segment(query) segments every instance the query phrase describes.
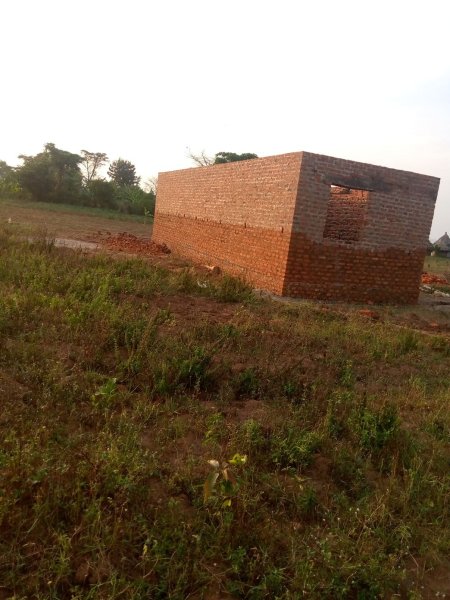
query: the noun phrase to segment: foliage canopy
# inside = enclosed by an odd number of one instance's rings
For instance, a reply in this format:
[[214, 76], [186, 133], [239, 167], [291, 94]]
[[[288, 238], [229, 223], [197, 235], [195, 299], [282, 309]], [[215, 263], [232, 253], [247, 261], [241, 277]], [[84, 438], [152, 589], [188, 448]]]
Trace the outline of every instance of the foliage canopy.
[[215, 154], [214, 157], [208, 156], [203, 150], [198, 154], [193, 153], [189, 148], [188, 153], [188, 157], [198, 166], [209, 166], [215, 164], [221, 164], [226, 163], [246, 160], [258, 158], [257, 154], [251, 153], [245, 153], [239, 154], [232, 152], [224, 152], [222, 151]]
[[79, 194], [82, 178], [79, 166], [82, 160], [81, 156], [59, 149], [52, 143], [47, 143], [43, 151], [34, 156], [19, 155], [24, 165], [18, 169], [18, 180], [22, 187], [29, 192], [32, 198], [38, 201], [64, 202], [69, 203], [74, 202]]
[[115, 184], [119, 186], [139, 186], [140, 178], [136, 176], [136, 170], [134, 165], [130, 161], [119, 158], [111, 163], [108, 171], [108, 175]]
[[258, 158], [257, 154], [251, 153], [245, 153], [239, 154], [232, 152], [219, 152], [215, 154], [214, 164], [221, 164], [246, 160]]

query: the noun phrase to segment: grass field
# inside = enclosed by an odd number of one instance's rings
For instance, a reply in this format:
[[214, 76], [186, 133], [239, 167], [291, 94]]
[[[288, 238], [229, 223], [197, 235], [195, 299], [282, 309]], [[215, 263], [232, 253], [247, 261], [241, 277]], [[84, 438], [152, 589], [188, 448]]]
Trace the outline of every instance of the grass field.
[[0, 200], [0, 224], [7, 222], [10, 218], [13, 223], [28, 227], [37, 227], [46, 229], [51, 235], [63, 238], [92, 241], [96, 239], [98, 231], [109, 231], [113, 234], [125, 231], [143, 238], [150, 238], [152, 218], [146, 218], [133, 215], [127, 215], [110, 210], [60, 204], [11, 200]]
[[[437, 275], [444, 276], [449, 283], [450, 281], [450, 259], [445, 257], [431, 256], [426, 256], [424, 263], [424, 271]], [[450, 293], [450, 284], [446, 285], [438, 285], [434, 287], [441, 290], [447, 293]]]
[[424, 263], [424, 270], [431, 273], [440, 274], [446, 274], [450, 277], [450, 259], [448, 258], [436, 256], [426, 256]]
[[0, 598], [74, 599], [188, 599], [407, 598], [411, 600], [449, 596], [449, 399], [450, 347], [448, 337], [395, 327], [388, 311], [378, 323], [312, 303], [286, 305], [256, 298], [244, 284], [227, 276], [201, 279], [190, 269], [167, 270], [138, 259], [118, 260], [103, 254], [90, 257], [55, 247], [43, 237], [32, 244], [21, 243], [13, 227], [0, 227], [0, 474]]

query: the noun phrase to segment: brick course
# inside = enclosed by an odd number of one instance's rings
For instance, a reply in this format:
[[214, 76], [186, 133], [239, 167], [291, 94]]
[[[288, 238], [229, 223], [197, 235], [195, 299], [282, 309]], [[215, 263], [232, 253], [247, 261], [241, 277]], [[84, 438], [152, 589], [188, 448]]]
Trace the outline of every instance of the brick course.
[[301, 152], [239, 162], [163, 173], [159, 175], [153, 238], [157, 243], [165, 243], [177, 254], [208, 264], [214, 264], [235, 275], [241, 276], [255, 286], [283, 295], [333, 300], [413, 303], [417, 301], [421, 271], [440, 179], [433, 177], [309, 153]]

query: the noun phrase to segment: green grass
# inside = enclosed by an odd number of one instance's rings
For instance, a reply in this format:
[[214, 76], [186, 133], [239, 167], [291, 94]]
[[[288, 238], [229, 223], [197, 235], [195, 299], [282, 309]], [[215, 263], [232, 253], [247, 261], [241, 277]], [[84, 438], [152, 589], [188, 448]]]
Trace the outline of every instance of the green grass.
[[433, 256], [426, 256], [424, 263], [424, 271], [435, 274], [446, 274], [450, 277], [450, 259], [445, 257]]
[[[138, 260], [120, 260], [101, 255], [87, 258], [41, 239], [30, 245], [15, 239], [10, 227], [0, 231], [0, 385], [2, 404], [0, 421], [0, 594], [7, 598], [70, 599], [204, 598], [223, 597], [252, 599], [341, 598], [426, 597], [429, 591], [419, 574], [444, 564], [449, 551], [448, 474], [450, 348], [448, 338], [423, 334], [328, 311], [311, 302], [292, 307], [255, 299], [245, 284], [229, 277], [210, 278], [203, 288], [190, 270], [171, 272]], [[209, 460], [218, 461], [217, 480], [205, 501], [204, 484], [213, 471]]]
[[50, 203], [48, 202], [38, 202], [26, 200], [8, 200], [0, 199], [0, 204], [6, 206], [19, 207], [59, 213], [67, 213], [98, 217], [114, 220], [129, 221], [146, 224], [153, 222], [153, 217], [146, 217], [138, 215], [134, 215], [123, 213], [113, 210], [102, 208], [98, 208], [76, 205]]
[[[424, 271], [445, 277], [450, 282], [450, 259], [445, 257], [433, 256], [426, 256], [424, 263]], [[441, 291], [447, 294], [450, 294], [450, 285], [440, 284], [433, 284], [433, 288]]]

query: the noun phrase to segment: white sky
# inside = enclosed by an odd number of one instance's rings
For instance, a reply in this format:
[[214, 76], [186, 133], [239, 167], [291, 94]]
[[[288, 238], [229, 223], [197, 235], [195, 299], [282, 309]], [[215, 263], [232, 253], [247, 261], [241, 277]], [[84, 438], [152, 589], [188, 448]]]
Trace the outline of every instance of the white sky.
[[0, 0], [0, 158], [14, 165], [19, 154], [37, 154], [48, 141], [68, 151], [105, 151], [111, 159], [122, 157], [134, 163], [143, 179], [160, 171], [191, 167], [186, 148], [212, 155], [219, 151], [254, 152], [261, 156], [304, 150], [442, 177], [431, 237], [435, 239], [450, 229], [450, 2], [446, 0], [193, 0], [76, 0]]

